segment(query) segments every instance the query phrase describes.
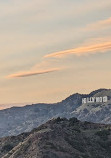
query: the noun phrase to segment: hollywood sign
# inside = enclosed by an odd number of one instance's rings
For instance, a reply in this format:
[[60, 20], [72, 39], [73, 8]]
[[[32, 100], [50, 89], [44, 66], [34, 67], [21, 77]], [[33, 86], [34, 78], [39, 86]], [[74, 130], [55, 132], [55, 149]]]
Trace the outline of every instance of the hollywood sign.
[[108, 101], [108, 97], [106, 96], [102, 97], [92, 97], [82, 98], [82, 102], [83, 104], [90, 103], [106, 103]]

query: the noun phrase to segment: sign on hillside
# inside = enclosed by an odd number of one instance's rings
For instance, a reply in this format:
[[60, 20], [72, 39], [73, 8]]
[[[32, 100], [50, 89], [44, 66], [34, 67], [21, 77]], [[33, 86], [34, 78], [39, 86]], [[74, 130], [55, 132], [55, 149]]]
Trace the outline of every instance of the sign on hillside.
[[90, 103], [106, 103], [108, 101], [108, 97], [106, 96], [102, 97], [92, 97], [82, 98], [82, 102], [83, 104]]

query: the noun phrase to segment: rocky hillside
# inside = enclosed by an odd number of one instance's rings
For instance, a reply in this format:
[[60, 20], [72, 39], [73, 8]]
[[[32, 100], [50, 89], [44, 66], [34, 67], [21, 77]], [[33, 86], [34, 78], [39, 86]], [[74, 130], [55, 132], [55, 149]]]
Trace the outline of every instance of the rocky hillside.
[[[17, 135], [23, 132], [27, 132], [32, 130], [34, 128], [44, 123], [50, 119], [59, 117], [65, 117], [69, 118], [72, 117], [76, 117], [81, 120], [85, 120], [93, 122], [106, 123], [111, 123], [111, 90], [107, 89], [100, 89], [95, 91], [94, 91], [89, 94], [79, 94], [77, 93], [72, 95], [61, 102], [54, 104], [39, 104], [29, 105], [22, 107], [14, 107], [0, 111], [0, 137], [2, 137], [12, 135]], [[87, 97], [92, 97], [94, 96], [108, 96], [108, 102], [106, 103], [82, 104], [82, 98]]]
[[74, 94], [61, 102], [54, 104], [39, 104], [29, 105], [22, 107], [14, 107], [0, 111], [0, 137], [2, 137], [12, 135], [16, 135], [21, 133], [30, 131], [34, 128], [46, 122], [50, 119], [54, 117], [57, 118], [58, 116], [65, 117], [63, 116], [68, 117], [70, 113], [76, 109], [77, 107], [81, 105], [81, 101], [82, 97], [80, 94]]
[[99, 123], [111, 124], [111, 90], [103, 90], [105, 89], [102, 90], [97, 92], [97, 91], [94, 92], [90, 94], [90, 96], [95, 97], [102, 97], [107, 96], [108, 98], [108, 102], [104, 103], [89, 103], [83, 104], [75, 109], [71, 114], [72, 118], [73, 116], [78, 118], [79, 120], [92, 122]]
[[56, 118], [58, 119], [53, 119], [35, 129], [28, 133], [24, 133], [15, 137], [15, 136], [8, 137], [2, 138], [0, 140], [0, 157], [3, 158], [111, 158], [111, 125], [98, 124], [86, 122], [81, 122], [79, 121], [75, 118], [68, 119], [64, 118]]

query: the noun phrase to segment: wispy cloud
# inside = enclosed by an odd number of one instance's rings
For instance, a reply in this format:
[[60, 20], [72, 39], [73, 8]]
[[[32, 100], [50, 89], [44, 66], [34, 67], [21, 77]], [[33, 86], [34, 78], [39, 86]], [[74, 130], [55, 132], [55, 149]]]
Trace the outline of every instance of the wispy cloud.
[[90, 24], [89, 23], [85, 29], [88, 30], [90, 30], [95, 29], [93, 30], [99, 29], [103, 29], [111, 26], [111, 17], [109, 18], [95, 22], [95, 23]]
[[36, 75], [41, 75], [42, 74], [49, 73], [61, 70], [58, 68], [52, 68], [54, 69], [40, 70], [42, 71], [38, 70], [40, 71], [35, 71], [23, 72], [12, 74], [7, 76], [7, 78], [15, 78], [28, 77]]
[[48, 58], [59, 58], [64, 57], [64, 56], [73, 54], [79, 56], [90, 54], [101, 53], [105, 52], [109, 50], [111, 50], [111, 41], [108, 41], [103, 43], [91, 44], [87, 45], [72, 49], [62, 51], [49, 54], [48, 54], [43, 57]]

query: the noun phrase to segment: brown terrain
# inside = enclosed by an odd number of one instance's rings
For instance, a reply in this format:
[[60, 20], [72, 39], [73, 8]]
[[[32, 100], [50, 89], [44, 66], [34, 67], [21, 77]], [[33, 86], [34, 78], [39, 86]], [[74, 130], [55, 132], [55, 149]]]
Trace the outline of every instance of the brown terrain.
[[111, 125], [97, 124], [96, 123], [82, 122], [74, 118], [67, 119], [58, 117], [57, 119], [53, 119], [42, 125], [28, 133], [23, 133], [17, 136], [13, 136], [5, 137], [0, 139], [0, 158], [111, 158]]

